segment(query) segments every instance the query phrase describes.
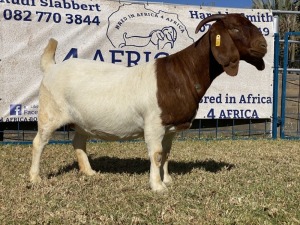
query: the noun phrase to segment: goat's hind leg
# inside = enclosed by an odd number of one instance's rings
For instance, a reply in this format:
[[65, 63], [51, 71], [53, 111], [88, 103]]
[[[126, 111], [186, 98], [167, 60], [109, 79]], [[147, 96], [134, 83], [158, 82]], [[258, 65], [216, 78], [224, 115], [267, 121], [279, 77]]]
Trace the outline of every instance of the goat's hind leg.
[[73, 141], [73, 146], [77, 156], [79, 168], [81, 172], [82, 172], [85, 174], [90, 176], [95, 174], [96, 172], [91, 168], [88, 157], [86, 153], [86, 146], [87, 136], [81, 134], [77, 132], [75, 132], [75, 135]]
[[32, 162], [29, 174], [30, 174], [30, 181], [33, 183], [37, 183], [41, 181], [39, 174], [40, 161], [41, 155], [44, 149], [50, 138], [53, 131], [52, 130], [48, 132], [43, 129], [39, 129], [38, 132], [33, 141], [32, 158]]
[[40, 181], [41, 179], [39, 175], [40, 160], [41, 156], [46, 144], [48, 143], [53, 133], [57, 129], [66, 123], [60, 120], [56, 120], [52, 117], [48, 118], [50, 117], [45, 116], [46, 114], [39, 113], [38, 130], [38, 132], [33, 141], [32, 160], [32, 162], [29, 174], [30, 174], [30, 180], [32, 183], [36, 183]]

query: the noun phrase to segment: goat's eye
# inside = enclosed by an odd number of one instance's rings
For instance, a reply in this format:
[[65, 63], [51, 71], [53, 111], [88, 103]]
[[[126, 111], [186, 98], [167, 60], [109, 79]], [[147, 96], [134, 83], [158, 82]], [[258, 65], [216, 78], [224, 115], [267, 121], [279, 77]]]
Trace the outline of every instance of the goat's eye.
[[233, 28], [232, 31], [236, 33], [240, 32], [239, 31], [239, 29], [235, 28]]

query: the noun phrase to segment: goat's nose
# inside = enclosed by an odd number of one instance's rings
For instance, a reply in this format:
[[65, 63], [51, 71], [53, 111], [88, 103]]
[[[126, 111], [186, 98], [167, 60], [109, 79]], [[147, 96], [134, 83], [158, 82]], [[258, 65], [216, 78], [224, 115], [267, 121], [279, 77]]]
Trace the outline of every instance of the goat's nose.
[[265, 42], [260, 42], [259, 46], [262, 48], [267, 49], [267, 43]]
[[253, 47], [263, 50], [265, 50], [266, 52], [267, 48], [267, 44], [265, 40], [260, 40], [262, 39], [255, 41], [255, 42]]

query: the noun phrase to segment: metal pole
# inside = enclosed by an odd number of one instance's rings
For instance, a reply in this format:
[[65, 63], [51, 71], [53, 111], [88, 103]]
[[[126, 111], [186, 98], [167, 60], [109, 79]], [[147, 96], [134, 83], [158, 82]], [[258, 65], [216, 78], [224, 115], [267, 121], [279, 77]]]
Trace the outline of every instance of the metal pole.
[[288, 40], [291, 34], [290, 32], [286, 32], [288, 33], [285, 33], [284, 41], [285, 39], [284, 48], [284, 63], [283, 68], [284, 68], [282, 76], [282, 86], [281, 105], [281, 120], [280, 133], [280, 137], [283, 138], [285, 137], [285, 122], [286, 98], [286, 84], [287, 76], [288, 58]]
[[275, 139], [277, 138], [277, 134], [278, 116], [278, 83], [279, 63], [279, 52], [280, 46], [279, 39], [280, 41], [279, 32], [279, 19], [278, 15], [275, 15], [274, 18], [274, 48], [275, 46], [274, 55], [274, 71], [273, 90], [273, 113], [272, 132], [272, 138]]
[[272, 10], [272, 13], [275, 14], [300, 14], [300, 11], [295, 11], [281, 10]]

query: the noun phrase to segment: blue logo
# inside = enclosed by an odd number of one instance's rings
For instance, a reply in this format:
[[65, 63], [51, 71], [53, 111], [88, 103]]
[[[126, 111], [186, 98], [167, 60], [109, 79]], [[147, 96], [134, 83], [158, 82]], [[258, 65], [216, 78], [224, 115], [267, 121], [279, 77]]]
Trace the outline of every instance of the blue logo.
[[22, 115], [22, 105], [20, 104], [11, 104], [10, 107], [10, 115]]

